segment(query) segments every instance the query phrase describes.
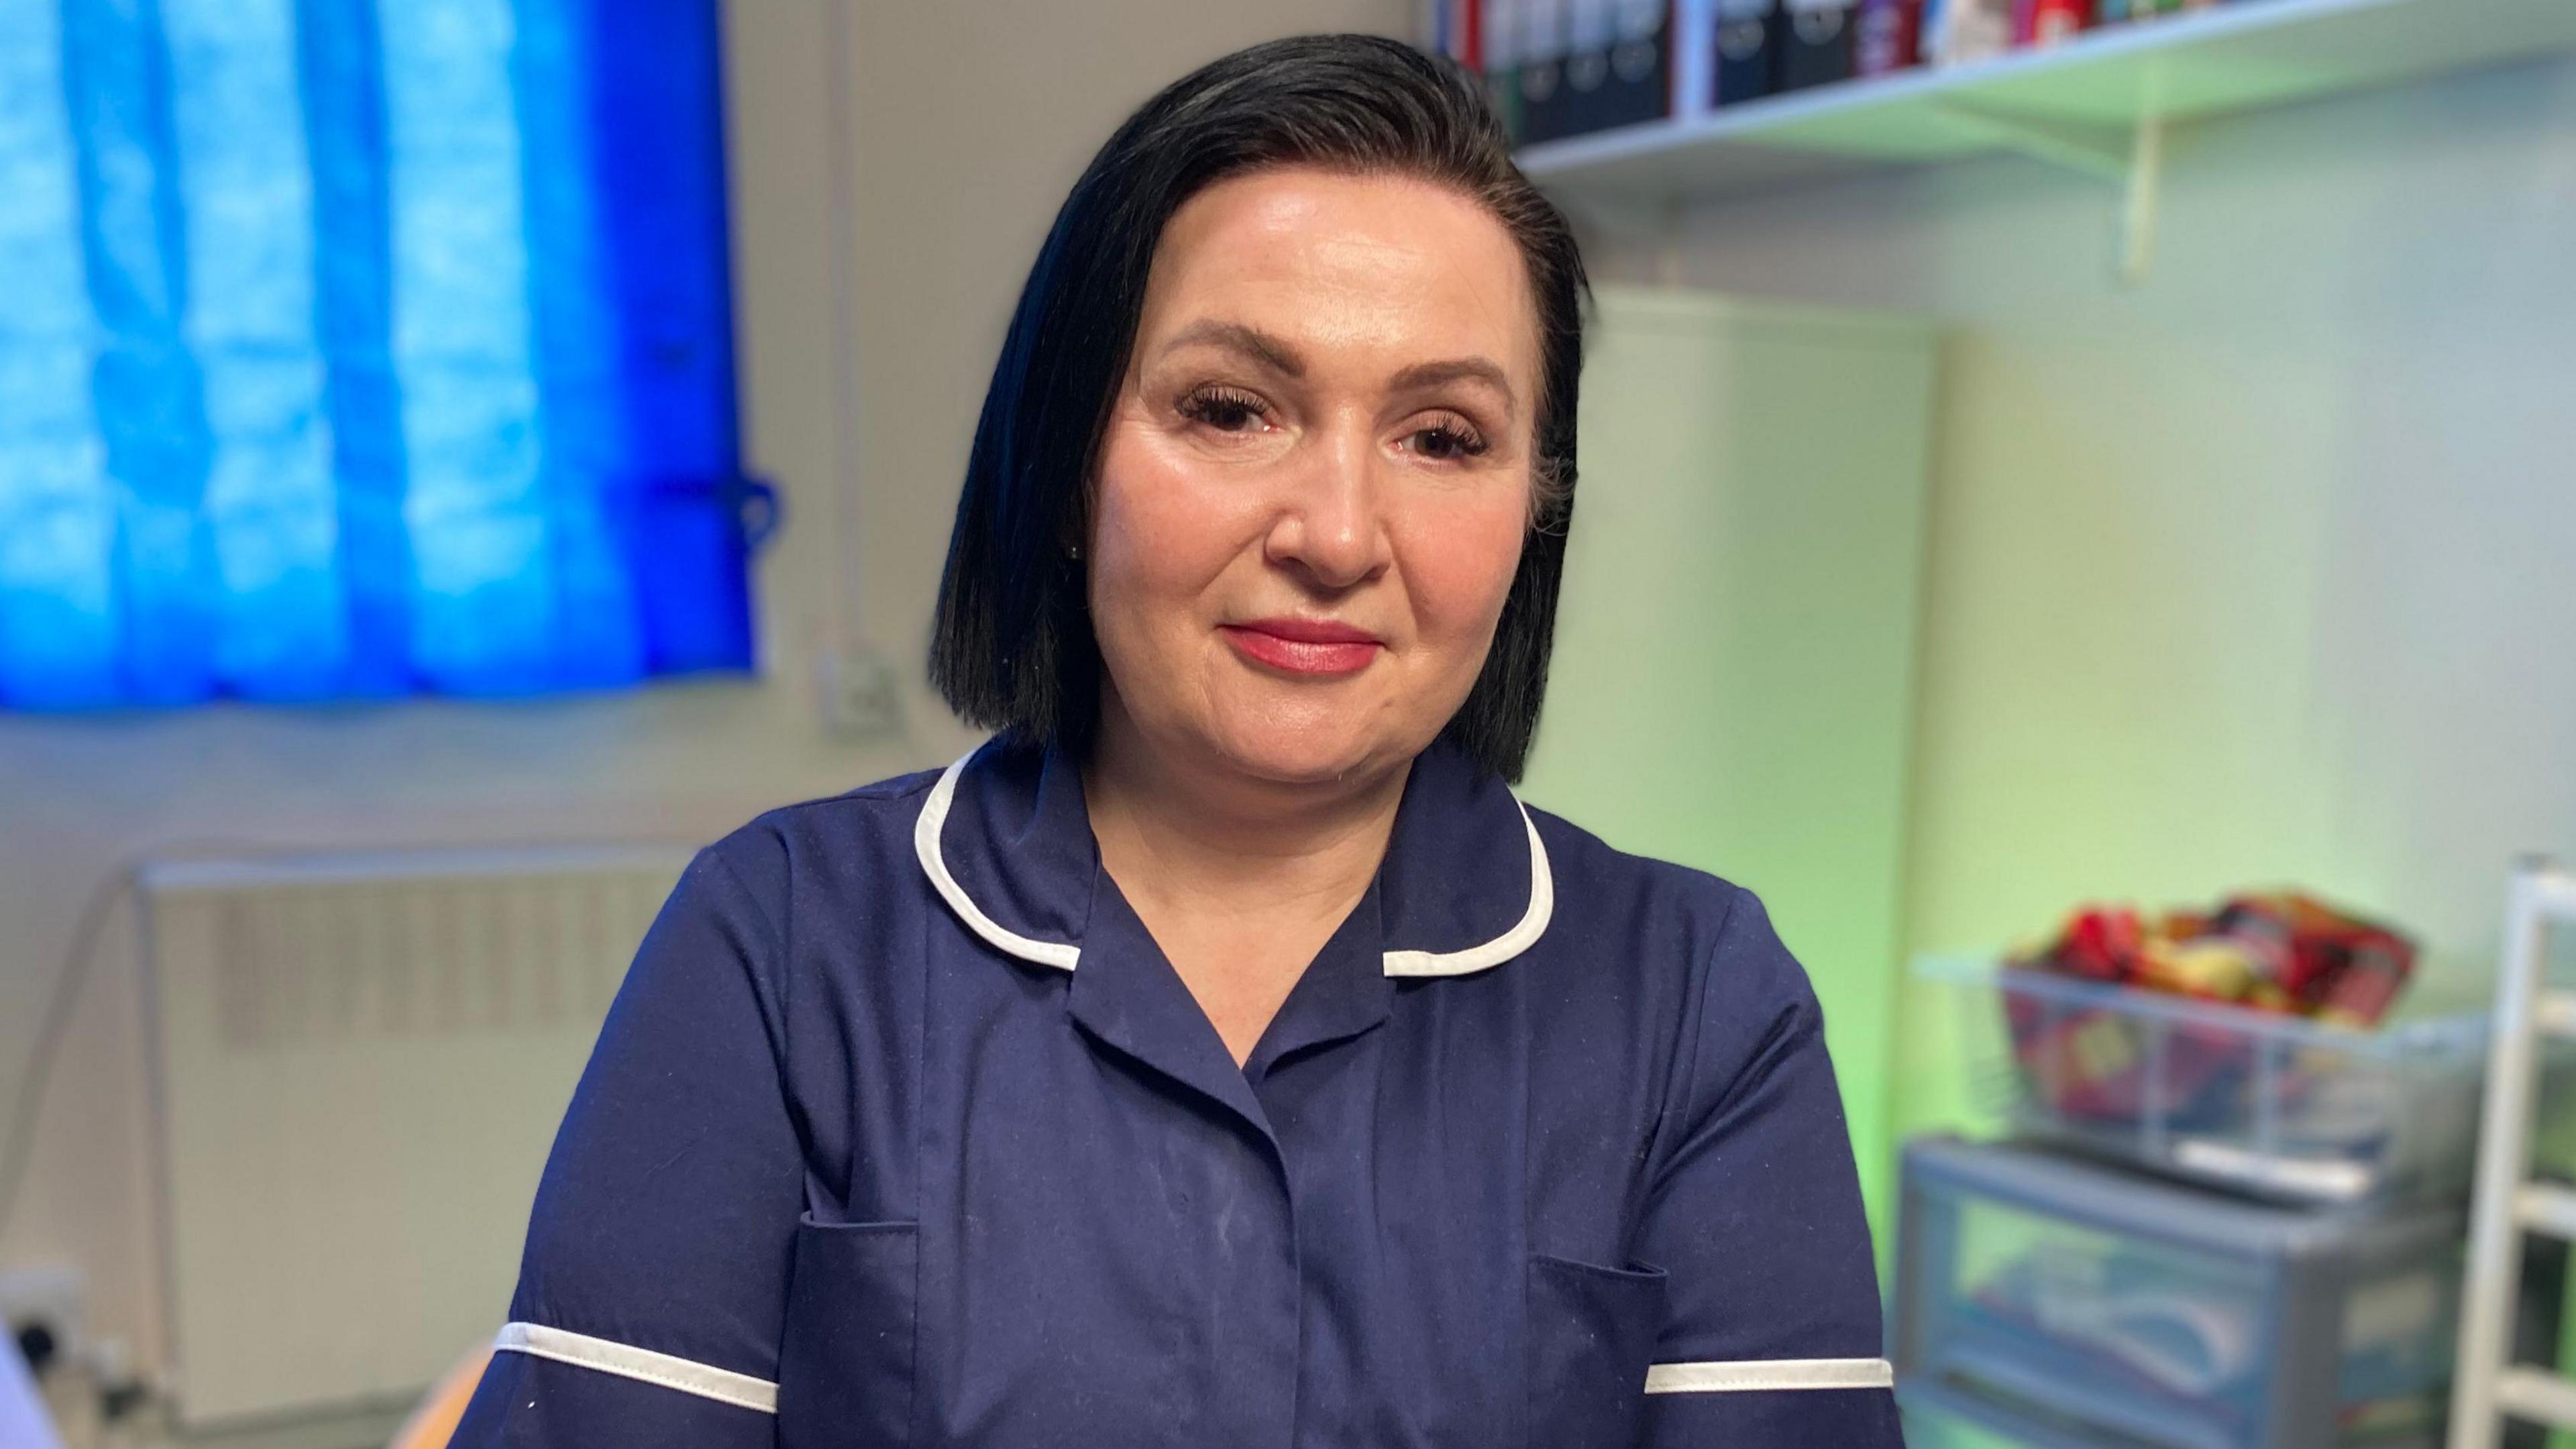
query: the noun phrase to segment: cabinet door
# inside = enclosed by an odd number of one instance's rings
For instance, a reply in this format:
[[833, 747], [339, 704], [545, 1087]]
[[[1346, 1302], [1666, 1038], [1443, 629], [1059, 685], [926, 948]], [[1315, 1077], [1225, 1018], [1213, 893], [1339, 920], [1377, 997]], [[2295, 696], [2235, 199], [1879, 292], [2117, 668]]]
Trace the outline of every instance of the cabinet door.
[[1524, 794], [1628, 850], [1710, 870], [1759, 892], [1820, 994], [1873, 1220], [1884, 1251], [1892, 1155], [1887, 1084], [1900, 952], [1899, 909], [1936, 338], [1928, 323], [1738, 303], [1704, 294], [1604, 287], [1582, 388], [1580, 472], [1550, 688]]

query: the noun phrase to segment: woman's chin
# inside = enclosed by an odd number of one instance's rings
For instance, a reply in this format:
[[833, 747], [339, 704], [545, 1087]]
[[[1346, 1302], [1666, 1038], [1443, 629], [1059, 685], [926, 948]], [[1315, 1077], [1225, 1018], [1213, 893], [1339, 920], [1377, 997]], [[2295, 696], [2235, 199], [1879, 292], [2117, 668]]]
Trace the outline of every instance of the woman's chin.
[[1218, 754], [1244, 775], [1274, 784], [1299, 785], [1342, 781], [1408, 760], [1416, 749], [1402, 742], [1381, 739], [1358, 721], [1321, 721], [1294, 724], [1272, 721], [1242, 724], [1217, 731]]

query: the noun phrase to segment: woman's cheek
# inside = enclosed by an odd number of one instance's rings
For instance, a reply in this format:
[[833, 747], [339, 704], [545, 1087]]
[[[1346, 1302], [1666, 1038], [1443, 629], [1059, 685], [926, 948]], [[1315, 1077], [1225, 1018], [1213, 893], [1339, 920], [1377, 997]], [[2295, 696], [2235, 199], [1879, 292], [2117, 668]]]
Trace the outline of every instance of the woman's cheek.
[[1526, 507], [1515, 494], [1508, 508], [1482, 504], [1471, 512], [1455, 512], [1418, 530], [1407, 576], [1416, 595], [1414, 605], [1426, 633], [1464, 649], [1473, 649], [1481, 663], [1481, 646], [1492, 633], [1516, 573], [1525, 531]]
[[1119, 550], [1119, 563], [1150, 579], [1155, 591], [1193, 594], [1213, 580], [1244, 545], [1245, 535], [1258, 533], [1256, 514], [1261, 494], [1255, 478], [1236, 476], [1194, 455], [1187, 440], [1140, 430], [1141, 434], [1104, 453], [1096, 526], [1103, 551]]

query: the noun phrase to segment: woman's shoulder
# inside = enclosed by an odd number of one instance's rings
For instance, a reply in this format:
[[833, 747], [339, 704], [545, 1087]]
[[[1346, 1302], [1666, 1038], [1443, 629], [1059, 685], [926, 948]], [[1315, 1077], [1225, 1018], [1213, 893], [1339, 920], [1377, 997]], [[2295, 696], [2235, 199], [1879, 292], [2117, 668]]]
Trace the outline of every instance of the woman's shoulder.
[[893, 776], [834, 795], [791, 803], [766, 810], [701, 850], [690, 868], [692, 875], [716, 876], [730, 890], [748, 896], [773, 926], [782, 925], [803, 904], [830, 899], [839, 892], [814, 888], [828, 882], [847, 883], [888, 879], [892, 871], [914, 871], [912, 835], [924, 801], [941, 776], [936, 769]]
[[1744, 1099], [1750, 1084], [1822, 1047], [1822, 1012], [1807, 973], [1780, 936], [1756, 892], [1707, 870], [1622, 852], [1566, 821], [1532, 810], [1554, 870], [1559, 907], [1538, 966], [1554, 979], [1542, 988], [1551, 1010], [1531, 1016], [1541, 1056], [1559, 1063], [1569, 1099], [1582, 1099], [1601, 1070], [1603, 1041], [1624, 1041], [1629, 1085], [1650, 1108], [1639, 1111], [1660, 1163], [1667, 1148], [1668, 1125], [1700, 1122], [1721, 1103]]
[[840, 842], [852, 838], [890, 834], [906, 842], [925, 798], [943, 773], [935, 768], [893, 776], [834, 795], [785, 804], [764, 811], [717, 842], [711, 849], [728, 854], [741, 853], [767, 842], [809, 841]]
[[1548, 937], [1587, 972], [1610, 970], [1630, 977], [1634, 988], [1649, 996], [1721, 992], [1745, 1006], [1813, 1001], [1806, 973], [1781, 940], [1757, 892], [1711, 871], [1621, 850], [1562, 817], [1530, 806], [1529, 812], [1547, 852], [1556, 903]]

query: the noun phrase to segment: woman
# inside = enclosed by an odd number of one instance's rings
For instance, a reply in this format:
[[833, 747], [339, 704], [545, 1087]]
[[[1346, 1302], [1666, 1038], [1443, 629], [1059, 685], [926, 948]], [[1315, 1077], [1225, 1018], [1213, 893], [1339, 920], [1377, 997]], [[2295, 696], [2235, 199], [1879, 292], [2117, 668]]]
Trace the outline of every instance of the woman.
[[1706, 875], [1626, 856], [1511, 797], [1540, 704], [1572, 486], [1583, 270], [1562, 218], [1519, 177], [1471, 79], [1392, 41], [1332, 36], [1269, 43], [1216, 62], [1157, 95], [1112, 137], [1066, 201], [1021, 297], [978, 429], [939, 604], [932, 677], [960, 714], [1002, 733], [953, 767], [770, 813], [698, 858], [645, 943], [566, 1120], [539, 1197], [514, 1310], [459, 1444], [892, 1446], [1895, 1445], [1868, 1237], [1813, 995], [1749, 894]]

